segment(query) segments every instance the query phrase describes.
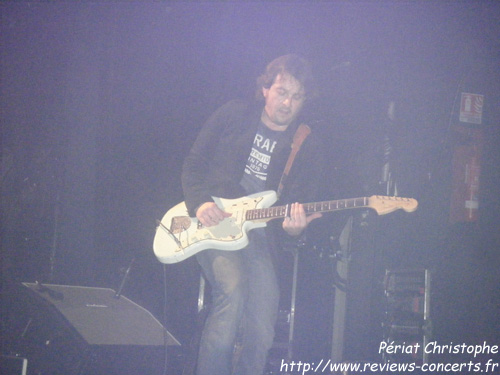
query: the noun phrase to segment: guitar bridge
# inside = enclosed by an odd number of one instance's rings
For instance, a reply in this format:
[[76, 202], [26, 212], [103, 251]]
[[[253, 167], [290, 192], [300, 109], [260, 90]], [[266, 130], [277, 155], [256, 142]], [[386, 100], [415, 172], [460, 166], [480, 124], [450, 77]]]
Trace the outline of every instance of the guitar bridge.
[[191, 220], [190, 217], [186, 216], [178, 216], [172, 218], [170, 229], [173, 234], [178, 234], [189, 228], [191, 224]]

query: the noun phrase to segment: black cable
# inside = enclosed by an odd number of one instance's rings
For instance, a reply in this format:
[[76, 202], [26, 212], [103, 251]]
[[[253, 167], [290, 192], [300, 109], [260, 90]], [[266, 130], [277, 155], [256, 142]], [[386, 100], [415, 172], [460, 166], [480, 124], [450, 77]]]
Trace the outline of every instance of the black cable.
[[166, 269], [167, 265], [163, 263], [163, 284], [164, 288], [163, 303], [164, 301], [163, 308], [163, 325], [164, 347], [164, 364], [163, 375], [167, 375], [168, 365], [168, 344], [167, 323], [166, 319], [167, 315], [167, 271]]

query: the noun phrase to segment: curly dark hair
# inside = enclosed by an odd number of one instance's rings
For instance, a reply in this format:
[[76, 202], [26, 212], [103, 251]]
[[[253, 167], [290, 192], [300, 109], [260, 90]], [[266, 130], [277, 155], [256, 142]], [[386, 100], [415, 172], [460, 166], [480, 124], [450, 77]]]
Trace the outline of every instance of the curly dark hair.
[[302, 85], [306, 93], [306, 97], [309, 98], [316, 96], [316, 86], [310, 64], [307, 60], [300, 56], [293, 54], [286, 54], [275, 59], [268, 64], [264, 73], [258, 77], [257, 81], [256, 98], [259, 100], [263, 99], [262, 88], [270, 88], [279, 74], [289, 74], [299, 81]]

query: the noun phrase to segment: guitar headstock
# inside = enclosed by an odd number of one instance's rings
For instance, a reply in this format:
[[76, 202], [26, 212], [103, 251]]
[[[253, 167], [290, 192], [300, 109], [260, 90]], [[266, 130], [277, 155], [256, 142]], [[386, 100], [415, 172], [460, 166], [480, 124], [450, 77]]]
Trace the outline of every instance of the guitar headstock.
[[417, 200], [412, 198], [397, 197], [373, 195], [374, 196], [369, 197], [369, 201], [368, 206], [376, 211], [378, 215], [382, 215], [390, 213], [399, 209], [402, 209], [407, 212], [412, 212], [416, 210], [418, 206]]

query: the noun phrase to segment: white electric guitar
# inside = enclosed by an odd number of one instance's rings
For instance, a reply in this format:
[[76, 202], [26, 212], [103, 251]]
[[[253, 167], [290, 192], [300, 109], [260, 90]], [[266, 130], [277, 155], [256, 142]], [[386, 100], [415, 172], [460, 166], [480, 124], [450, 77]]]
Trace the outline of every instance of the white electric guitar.
[[[180, 262], [203, 250], [210, 249], [228, 250], [229, 251], [243, 249], [248, 243], [247, 232], [256, 228], [265, 227], [269, 220], [287, 217], [289, 213], [289, 205], [270, 207], [276, 202], [277, 198], [275, 191], [266, 191], [236, 199], [213, 198], [216, 204], [223, 210], [232, 214], [217, 225], [209, 227], [203, 226], [197, 218], [190, 217], [183, 201], [169, 210], [162, 219], [157, 228], [153, 244], [154, 252], [159, 261], [167, 264]], [[387, 214], [399, 209], [411, 212], [416, 210], [418, 203], [415, 199], [398, 197], [374, 196], [368, 197], [345, 199], [303, 204], [306, 214], [317, 212], [327, 212], [359, 208], [372, 208], [380, 215]]]

